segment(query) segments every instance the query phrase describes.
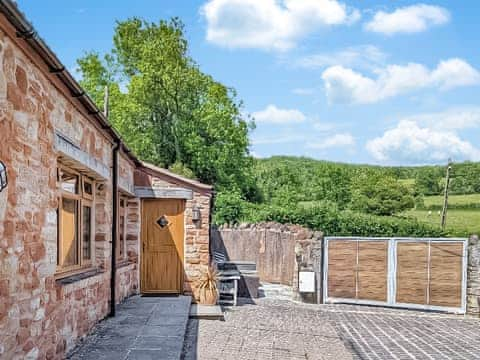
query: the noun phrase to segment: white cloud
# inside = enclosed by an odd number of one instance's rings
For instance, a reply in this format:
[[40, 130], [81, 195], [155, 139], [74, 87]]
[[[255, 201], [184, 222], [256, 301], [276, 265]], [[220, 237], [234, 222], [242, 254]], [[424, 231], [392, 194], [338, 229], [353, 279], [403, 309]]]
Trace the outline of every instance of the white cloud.
[[447, 60], [441, 61], [435, 69], [430, 70], [422, 64], [412, 63], [405, 65], [392, 65], [375, 70], [376, 78], [371, 78], [344, 66], [333, 66], [326, 69], [322, 75], [325, 85], [327, 96], [330, 102], [349, 103], [373, 103], [418, 89], [430, 87], [438, 87], [443, 90], [464, 86], [480, 84], [480, 72], [462, 59], [454, 58]]
[[311, 142], [307, 144], [307, 148], [314, 149], [323, 150], [336, 147], [345, 147], [349, 148], [355, 145], [355, 139], [351, 134], [347, 133], [341, 134], [335, 134], [319, 141]]
[[300, 123], [306, 121], [306, 116], [300, 111], [296, 109], [281, 109], [273, 105], [269, 105], [263, 110], [251, 114], [257, 123], [268, 123], [281, 124]]
[[297, 41], [322, 26], [328, 26], [352, 23], [360, 18], [359, 10], [348, 9], [346, 5], [335, 0], [210, 0], [202, 6], [201, 11], [207, 22], [207, 41], [228, 48], [252, 48], [284, 50], [294, 47]]
[[449, 22], [450, 18], [450, 14], [447, 9], [437, 6], [422, 4], [417, 4], [415, 5], [399, 8], [390, 13], [380, 11], [375, 14], [372, 20], [365, 25], [366, 30], [373, 32], [382, 33], [388, 35], [392, 35], [398, 33], [416, 33], [424, 31], [430, 27], [436, 25], [441, 25]]
[[297, 66], [308, 68], [323, 68], [323, 67], [339, 65], [349, 67], [367, 68], [370, 69], [374, 66], [382, 65], [386, 61], [387, 55], [377, 47], [372, 45], [362, 45], [358, 46], [354, 46], [332, 52], [309, 55], [302, 58], [297, 61]]
[[480, 127], [480, 107], [474, 106], [470, 107], [461, 107], [453, 108], [440, 112], [415, 115], [404, 118], [403, 120], [413, 121], [423, 126], [449, 131], [454, 130], [461, 130]]
[[254, 145], [271, 145], [273, 144], [292, 143], [305, 141], [305, 136], [303, 135], [298, 135], [292, 134], [294, 135], [280, 135], [268, 137], [258, 138], [254, 138], [251, 140], [251, 144]]
[[388, 130], [380, 137], [374, 139], [367, 142], [366, 148], [377, 161], [385, 163], [391, 163], [412, 164], [417, 165], [435, 163], [445, 163], [449, 158], [459, 161], [467, 160], [476, 161], [480, 161], [480, 150], [469, 142], [463, 139], [454, 131], [434, 126], [423, 125], [418, 122], [412, 120], [404, 119], [399, 122], [395, 128]]

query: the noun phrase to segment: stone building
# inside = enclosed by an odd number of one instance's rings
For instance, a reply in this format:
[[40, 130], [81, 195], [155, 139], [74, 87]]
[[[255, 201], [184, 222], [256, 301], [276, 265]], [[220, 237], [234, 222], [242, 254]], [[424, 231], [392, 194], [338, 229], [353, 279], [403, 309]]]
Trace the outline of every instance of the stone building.
[[0, 161], [6, 166], [8, 185], [0, 193], [0, 359], [62, 359], [81, 337], [86, 335], [99, 320], [114, 312], [111, 299], [117, 303], [126, 297], [138, 293], [195, 293], [195, 281], [209, 264], [209, 226], [211, 187], [179, 176], [142, 162], [133, 155], [103, 115], [10, 0], [0, 0]]

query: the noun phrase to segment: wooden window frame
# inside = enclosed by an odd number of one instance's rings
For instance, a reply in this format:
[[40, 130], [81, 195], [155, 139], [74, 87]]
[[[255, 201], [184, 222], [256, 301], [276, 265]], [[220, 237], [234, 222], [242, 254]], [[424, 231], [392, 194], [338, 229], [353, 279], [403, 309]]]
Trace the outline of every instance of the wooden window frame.
[[[56, 278], [61, 278], [92, 270], [95, 258], [94, 240], [95, 228], [95, 193], [96, 185], [94, 180], [69, 167], [59, 164], [57, 165], [58, 176], [58, 204], [57, 219], [58, 223], [57, 240], [57, 253]], [[59, 262], [62, 257], [63, 247], [61, 246], [62, 238], [62, 218], [60, 210], [63, 208], [63, 198], [71, 199], [76, 201], [76, 239], [75, 237], [76, 248], [77, 264], [66, 266], [62, 266]], [[89, 207], [91, 212], [90, 221], [90, 259], [84, 259], [83, 248], [83, 225], [84, 207]], [[63, 190], [61, 183], [62, 172], [66, 172], [70, 174], [78, 176], [77, 193], [73, 193]], [[92, 194], [89, 194], [84, 191], [84, 183], [89, 183], [92, 187]]]
[[[82, 176], [81, 179], [81, 183], [82, 195], [84, 199], [93, 201], [94, 200], [95, 190], [95, 182], [91, 179], [85, 176]], [[91, 186], [92, 190], [92, 194], [88, 194], [85, 190], [85, 184], [89, 184]]]
[[[128, 204], [129, 198], [125, 195], [120, 192], [117, 194], [118, 198], [117, 235], [117, 240], [116, 253], [117, 261], [122, 262], [128, 262], [127, 249], [127, 240], [128, 208]], [[123, 215], [124, 219], [123, 226], [123, 246], [121, 242], [121, 230], [120, 226], [121, 222], [120, 219]], [[124, 201], [123, 214], [122, 213], [121, 201]], [[123, 247], [122, 251], [122, 253], [120, 249]]]

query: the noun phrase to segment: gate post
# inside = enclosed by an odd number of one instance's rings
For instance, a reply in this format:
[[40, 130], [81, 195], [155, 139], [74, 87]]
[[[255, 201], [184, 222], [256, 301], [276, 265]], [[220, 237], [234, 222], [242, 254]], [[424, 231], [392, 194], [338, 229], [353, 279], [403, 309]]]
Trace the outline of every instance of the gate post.
[[467, 274], [467, 297], [466, 301], [467, 307], [466, 312], [471, 315], [480, 316], [480, 241], [478, 235], [473, 235], [469, 238], [468, 245], [468, 251]]

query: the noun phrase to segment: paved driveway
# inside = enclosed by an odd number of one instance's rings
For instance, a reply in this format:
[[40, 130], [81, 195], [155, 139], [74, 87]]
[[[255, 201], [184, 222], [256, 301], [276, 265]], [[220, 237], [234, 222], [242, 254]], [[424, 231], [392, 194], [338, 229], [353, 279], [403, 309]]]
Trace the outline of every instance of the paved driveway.
[[416, 359], [480, 359], [480, 320], [458, 316], [343, 305], [305, 305], [284, 301], [264, 299], [255, 304], [249, 304], [237, 307], [228, 312], [225, 322], [202, 320], [193, 320], [189, 322], [184, 349], [185, 360], [202, 359], [283, 359]]

